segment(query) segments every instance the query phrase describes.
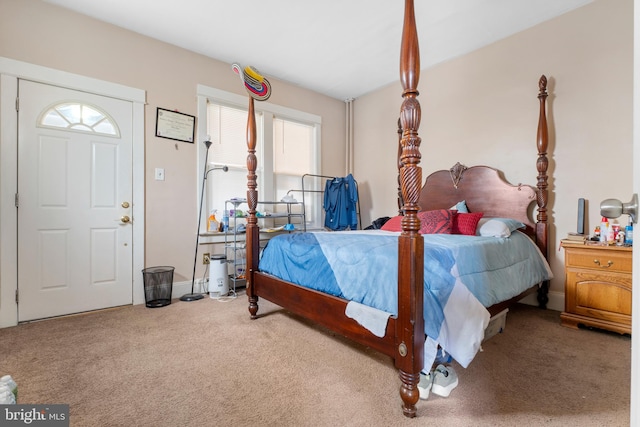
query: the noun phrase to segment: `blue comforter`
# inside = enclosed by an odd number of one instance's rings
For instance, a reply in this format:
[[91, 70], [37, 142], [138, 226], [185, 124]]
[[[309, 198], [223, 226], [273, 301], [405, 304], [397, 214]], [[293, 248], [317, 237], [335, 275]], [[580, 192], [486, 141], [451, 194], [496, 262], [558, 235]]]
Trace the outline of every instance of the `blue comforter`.
[[[467, 366], [479, 348], [489, 316], [486, 307], [517, 295], [526, 289], [551, 277], [549, 266], [531, 240], [520, 232], [515, 232], [507, 238], [435, 234], [424, 235], [424, 306], [425, 334], [450, 353], [462, 366]], [[397, 315], [398, 233], [372, 230], [368, 231], [318, 232], [283, 234], [271, 239], [262, 253], [259, 265], [260, 270], [291, 282], [371, 307], [393, 315]]]

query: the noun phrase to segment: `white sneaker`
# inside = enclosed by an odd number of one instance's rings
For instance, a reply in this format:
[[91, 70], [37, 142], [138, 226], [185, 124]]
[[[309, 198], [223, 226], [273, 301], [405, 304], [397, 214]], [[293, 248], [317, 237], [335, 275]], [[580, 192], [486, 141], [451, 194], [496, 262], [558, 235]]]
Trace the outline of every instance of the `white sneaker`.
[[431, 389], [432, 392], [442, 397], [448, 397], [451, 392], [458, 384], [458, 378], [452, 366], [438, 365], [432, 375], [433, 379]]
[[426, 400], [429, 396], [429, 393], [432, 387], [432, 381], [433, 377], [432, 372], [425, 374], [421, 372], [420, 375], [420, 380], [418, 384], [418, 387], [420, 399]]

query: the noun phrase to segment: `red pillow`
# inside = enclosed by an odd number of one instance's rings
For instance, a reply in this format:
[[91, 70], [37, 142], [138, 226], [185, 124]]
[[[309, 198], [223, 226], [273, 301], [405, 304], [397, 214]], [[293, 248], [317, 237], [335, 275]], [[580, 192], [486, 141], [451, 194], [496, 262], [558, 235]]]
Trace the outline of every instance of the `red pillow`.
[[421, 226], [419, 232], [421, 234], [451, 234], [453, 225], [457, 214], [455, 210], [442, 209], [440, 210], [422, 211], [418, 212], [417, 216], [421, 221]]
[[472, 213], [462, 213], [458, 212], [455, 218], [452, 229], [452, 234], [476, 235], [476, 228], [479, 221], [482, 218], [483, 214], [482, 212]]
[[381, 230], [388, 231], [400, 232], [402, 231], [402, 227], [401, 223], [403, 216], [397, 216], [390, 218], [381, 228]]

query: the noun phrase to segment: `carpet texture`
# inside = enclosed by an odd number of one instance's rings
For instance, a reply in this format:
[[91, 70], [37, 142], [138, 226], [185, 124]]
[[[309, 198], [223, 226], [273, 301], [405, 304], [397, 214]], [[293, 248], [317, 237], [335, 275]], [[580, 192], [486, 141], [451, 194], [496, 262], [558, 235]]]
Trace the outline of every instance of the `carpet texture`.
[[560, 326], [558, 312], [517, 304], [508, 312], [505, 331], [489, 339], [467, 369], [454, 364], [460, 383], [447, 399], [431, 394], [429, 400], [418, 402], [418, 418], [411, 420], [403, 417], [398, 390], [400, 381], [391, 359], [329, 332], [260, 299], [260, 319], [250, 321], [245, 294], [236, 299], [224, 302], [208, 298], [193, 302], [174, 301], [166, 307], [152, 309], [137, 305], [30, 323], [0, 330], [0, 375], [11, 374], [19, 385], [19, 403], [69, 403], [71, 426], [440, 426], [622, 426], [629, 425], [631, 337], [592, 330], [573, 330]]

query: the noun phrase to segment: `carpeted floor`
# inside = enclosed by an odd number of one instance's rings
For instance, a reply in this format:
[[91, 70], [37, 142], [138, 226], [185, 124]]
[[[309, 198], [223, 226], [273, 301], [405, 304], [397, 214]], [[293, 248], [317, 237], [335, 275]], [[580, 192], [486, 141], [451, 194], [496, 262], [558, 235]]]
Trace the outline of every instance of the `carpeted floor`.
[[568, 329], [559, 325], [559, 313], [522, 305], [514, 306], [507, 315], [506, 330], [483, 343], [483, 349], [466, 370], [454, 364], [461, 383], [447, 399], [434, 395], [418, 404], [418, 419], [408, 420], [402, 414], [398, 392], [400, 381], [390, 359], [307, 323], [267, 302], [260, 300], [260, 319], [250, 321], [245, 295], [225, 303], [207, 298], [193, 302], [175, 301], [167, 307], [150, 309], [140, 305], [48, 320], [0, 330], [0, 375], [11, 374], [18, 382], [20, 403], [69, 403], [72, 426], [423, 426], [625, 426], [629, 424], [630, 380], [630, 337], [598, 331]]

